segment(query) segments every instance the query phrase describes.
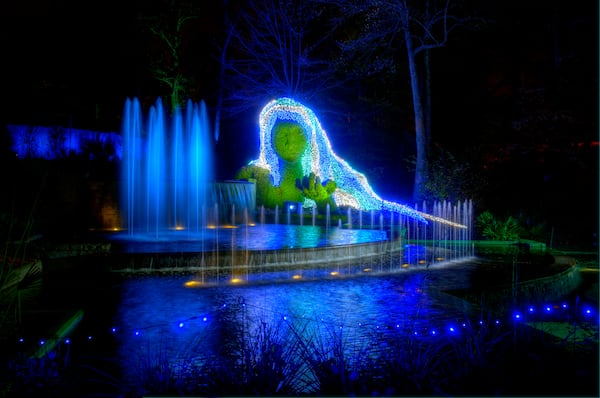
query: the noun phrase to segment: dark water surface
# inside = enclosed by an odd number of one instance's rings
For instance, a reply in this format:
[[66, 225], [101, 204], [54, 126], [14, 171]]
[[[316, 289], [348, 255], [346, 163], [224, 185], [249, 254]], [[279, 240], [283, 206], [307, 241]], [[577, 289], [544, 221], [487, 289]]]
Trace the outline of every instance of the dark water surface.
[[302, 270], [273, 274], [273, 282], [230, 284], [202, 286], [197, 275], [175, 276], [146, 276], [126, 277], [108, 274], [65, 273], [46, 276], [40, 301], [47, 307], [65, 309], [83, 309], [84, 319], [70, 336], [69, 349], [77, 357], [79, 371], [85, 370], [80, 379], [86, 380], [86, 388], [96, 389], [99, 383], [107, 390], [127, 390], [131, 386], [147, 384], [155, 368], [176, 376], [197, 368], [216, 365], [215, 359], [228, 355], [241, 358], [254, 348], [266, 330], [274, 340], [284, 345], [289, 341], [318, 342], [324, 350], [333, 350], [339, 345], [348, 358], [358, 358], [382, 349], [386, 340], [401, 336], [428, 341], [446, 341], [468, 334], [468, 328], [482, 321], [492, 328], [497, 322], [510, 323], [510, 313], [500, 319], [485, 319], [466, 302], [448, 293], [472, 286], [474, 273], [490, 260], [473, 256], [465, 261], [441, 262], [428, 265], [414, 265], [385, 274], [368, 273], [361, 276], [344, 277], [334, 273], [321, 280], [294, 280], [293, 275], [302, 274]]
[[84, 318], [71, 342], [72, 349], [88, 350], [117, 362], [124, 380], [137, 383], [149, 361], [163, 360], [167, 364], [201, 362], [235, 343], [243, 329], [248, 337], [256, 334], [261, 326], [268, 325], [285, 338], [293, 331], [301, 330], [309, 340], [318, 332], [324, 340], [338, 334], [347, 350], [362, 350], [379, 334], [411, 334], [425, 338], [437, 338], [460, 330], [460, 326], [473, 315], [465, 302], [444, 292], [468, 286], [471, 272], [478, 266], [476, 260], [465, 262], [441, 263], [427, 267], [418, 266], [388, 274], [310, 281], [295, 281], [240, 285], [228, 285], [204, 287], [188, 283], [195, 276], [151, 276], [119, 278], [97, 275], [88, 279], [62, 276], [46, 281], [44, 297], [57, 308], [84, 308]]

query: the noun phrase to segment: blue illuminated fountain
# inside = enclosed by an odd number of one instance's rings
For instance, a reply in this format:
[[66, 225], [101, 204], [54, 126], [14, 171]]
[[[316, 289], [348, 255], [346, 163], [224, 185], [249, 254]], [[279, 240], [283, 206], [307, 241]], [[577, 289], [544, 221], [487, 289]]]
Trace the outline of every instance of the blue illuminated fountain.
[[125, 104], [123, 124], [124, 148], [123, 169], [126, 188], [123, 193], [123, 198], [126, 227], [130, 234], [139, 233], [158, 233], [171, 229], [182, 229], [198, 231], [207, 224], [208, 187], [213, 178], [213, 162], [207, 111], [205, 103], [196, 104], [189, 101], [185, 110], [177, 108], [172, 118], [167, 118], [160, 98], [150, 110], [148, 120], [144, 120], [140, 104], [137, 99], [129, 100]]
[[199, 104], [188, 101], [185, 109], [177, 108], [171, 116], [164, 110], [162, 102], [159, 98], [145, 119], [138, 99], [127, 99], [123, 114], [123, 154], [121, 206], [123, 225], [130, 237], [167, 240], [179, 239], [186, 234], [188, 240], [194, 233], [197, 239], [206, 239], [205, 233], [208, 226], [214, 227], [223, 224], [235, 224], [235, 219], [246, 222], [252, 220], [251, 210], [255, 205], [255, 192], [253, 184], [236, 181], [214, 182], [213, 150], [207, 106], [202, 100]]
[[[131, 264], [135, 270], [180, 269], [222, 279], [237, 280], [241, 273], [247, 281], [250, 275], [262, 274], [305, 266], [309, 268], [335, 266], [337, 275], [340, 262], [368, 261], [367, 270], [391, 271], [393, 267], [392, 260], [386, 260], [386, 268], [380, 264], [384, 257], [405, 253], [408, 260], [397, 260], [399, 269], [407, 266], [407, 262], [423, 264], [473, 255], [465, 243], [470, 240], [472, 204], [466, 201], [455, 205], [445, 204], [428, 213], [424, 203], [422, 209], [384, 200], [375, 194], [365, 176], [351, 168], [345, 161], [334, 153], [326, 134], [315, 115], [310, 109], [288, 98], [283, 98], [266, 105], [259, 118], [260, 156], [249, 164], [269, 170], [276, 185], [280, 179], [279, 161], [273, 150], [270, 131], [277, 120], [291, 120], [300, 124], [306, 133], [309, 144], [301, 160], [304, 174], [314, 173], [322, 180], [334, 180], [337, 186], [333, 199], [338, 207], [346, 209], [348, 221], [343, 225], [339, 216], [334, 221], [327, 210], [324, 228], [314, 225], [316, 208], [306, 199], [297, 212], [302, 217], [303, 207], [312, 212], [313, 225], [291, 225], [290, 209], [280, 209], [287, 224], [278, 224], [279, 208], [275, 207], [274, 224], [265, 224], [264, 208], [260, 210], [260, 225], [253, 222], [256, 209], [256, 188], [252, 182], [230, 181], [214, 182], [213, 148], [206, 104], [189, 101], [184, 109], [176, 108], [172, 115], [167, 115], [159, 98], [144, 118], [138, 99], [126, 100], [123, 116], [123, 187], [121, 213], [125, 232], [115, 237], [117, 251], [128, 255], [135, 254], [135, 259], [116, 263]], [[427, 241], [445, 242], [434, 251], [417, 249]], [[371, 213], [371, 229], [363, 228], [363, 211]], [[377, 229], [373, 225], [375, 213], [380, 221]]]

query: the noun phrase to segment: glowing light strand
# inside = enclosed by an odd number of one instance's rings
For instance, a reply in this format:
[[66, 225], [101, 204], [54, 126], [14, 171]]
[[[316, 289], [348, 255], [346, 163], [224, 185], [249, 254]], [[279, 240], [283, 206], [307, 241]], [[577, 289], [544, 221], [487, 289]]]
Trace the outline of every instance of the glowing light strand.
[[331, 180], [335, 181], [337, 188], [332, 196], [337, 206], [345, 206], [365, 211], [372, 210], [383, 210], [395, 212], [408, 216], [424, 223], [431, 221], [438, 222], [458, 228], [467, 228], [467, 226], [444, 218], [420, 212], [406, 205], [385, 200], [378, 196], [369, 184], [365, 175], [355, 170], [344, 160], [335, 154], [326, 133], [313, 111], [301, 104], [289, 98], [282, 98], [269, 102], [260, 113], [259, 122], [259, 143], [260, 151], [259, 158], [249, 164], [269, 170], [275, 185], [279, 185], [281, 181], [281, 171], [279, 167], [279, 161], [272, 142], [272, 129], [278, 120], [286, 120], [298, 123], [305, 131], [309, 144], [302, 156], [301, 161], [303, 175], [309, 175], [312, 171], [323, 181]]

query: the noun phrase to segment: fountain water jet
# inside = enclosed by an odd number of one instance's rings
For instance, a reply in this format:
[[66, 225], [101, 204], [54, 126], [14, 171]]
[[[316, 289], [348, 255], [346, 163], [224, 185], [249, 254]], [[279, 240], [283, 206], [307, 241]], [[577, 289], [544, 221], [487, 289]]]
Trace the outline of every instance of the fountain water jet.
[[205, 102], [193, 103], [190, 99], [184, 109], [176, 108], [171, 116], [164, 110], [160, 97], [149, 110], [148, 118], [144, 120], [139, 101], [135, 98], [126, 100], [123, 115], [123, 186], [121, 210], [126, 221], [124, 227], [131, 235], [139, 233], [152, 234], [156, 240], [164, 231], [179, 230], [196, 233], [201, 232], [210, 224], [217, 226], [222, 222], [235, 224], [236, 220], [244, 220], [243, 211], [255, 212], [256, 192], [253, 183], [237, 181], [214, 182], [213, 145], [207, 108]]
[[347, 210], [347, 217], [348, 229], [352, 229], [352, 214], [350, 206]]
[[144, 123], [140, 102], [136, 99], [127, 99], [123, 113], [124, 159], [123, 171], [126, 189], [123, 193], [123, 204], [122, 211], [126, 212], [126, 229], [132, 234], [139, 232], [151, 232], [156, 234], [165, 229], [184, 229], [198, 231], [206, 225], [206, 220], [201, 209], [208, 204], [208, 185], [213, 179], [213, 160], [207, 109], [205, 103], [196, 104], [188, 101], [184, 116], [182, 110], [177, 108], [169, 121], [160, 99], [150, 108], [148, 120]]

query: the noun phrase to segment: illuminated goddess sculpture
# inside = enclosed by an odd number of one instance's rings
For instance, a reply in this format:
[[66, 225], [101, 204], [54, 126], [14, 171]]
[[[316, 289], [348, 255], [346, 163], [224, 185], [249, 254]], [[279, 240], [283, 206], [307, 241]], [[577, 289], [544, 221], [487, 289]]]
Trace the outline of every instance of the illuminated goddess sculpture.
[[[269, 171], [275, 186], [280, 186], [283, 171], [278, 152], [276, 151], [272, 132], [277, 122], [289, 122], [296, 123], [301, 126], [306, 136], [307, 145], [298, 159], [301, 165], [303, 177], [312, 173], [322, 181], [333, 180], [337, 186], [331, 197], [337, 206], [345, 206], [365, 211], [372, 210], [383, 210], [395, 212], [414, 218], [426, 223], [430, 220], [453, 224], [448, 221], [413, 209], [408, 206], [382, 199], [373, 190], [368, 183], [366, 177], [349, 166], [347, 162], [336, 155], [332, 149], [326, 133], [312, 110], [289, 98], [281, 98], [270, 102], [265, 106], [260, 114], [260, 157], [249, 164]], [[310, 207], [310, 203], [305, 199], [304, 207]], [[463, 227], [460, 223], [454, 226]]]

